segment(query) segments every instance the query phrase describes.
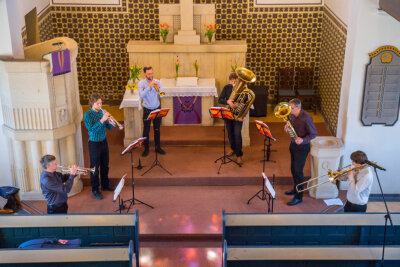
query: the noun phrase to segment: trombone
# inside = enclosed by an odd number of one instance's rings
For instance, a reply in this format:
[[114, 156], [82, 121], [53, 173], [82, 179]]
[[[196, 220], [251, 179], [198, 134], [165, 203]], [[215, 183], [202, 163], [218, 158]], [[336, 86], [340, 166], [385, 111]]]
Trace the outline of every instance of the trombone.
[[[77, 171], [76, 174], [79, 175], [87, 175], [89, 172], [94, 173], [96, 169], [95, 167], [91, 168], [89, 168], [77, 167]], [[58, 169], [63, 173], [70, 173], [70, 167], [68, 166], [64, 166], [60, 165], [56, 168]]]
[[[114, 127], [118, 126], [119, 129], [122, 130], [124, 129], [124, 126], [121, 124], [110, 114], [110, 116], [108, 120], [110, 124]], [[103, 109], [102, 109], [101, 109], [104, 115], [107, 111]]]
[[[340, 171], [333, 171], [329, 169], [328, 168], [327, 174], [312, 178], [304, 182], [300, 183], [296, 186], [296, 190], [298, 193], [303, 192], [327, 183], [330, 182], [334, 185], [338, 179], [342, 176], [347, 174], [352, 171], [357, 171], [366, 168], [370, 166], [370, 165], [365, 163], [359, 166], [351, 168], [351, 164], [346, 166], [342, 168], [344, 170]], [[312, 183], [317, 180], [328, 175], [328, 180], [319, 183], [311, 186], [307, 186], [306, 188], [300, 189], [299, 188], [306, 184]]]

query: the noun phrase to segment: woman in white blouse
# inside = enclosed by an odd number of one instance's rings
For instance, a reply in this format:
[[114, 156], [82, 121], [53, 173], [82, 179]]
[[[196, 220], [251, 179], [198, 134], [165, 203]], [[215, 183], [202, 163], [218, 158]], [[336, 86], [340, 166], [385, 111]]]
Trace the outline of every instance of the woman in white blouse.
[[[373, 180], [373, 175], [370, 167], [366, 167], [357, 171], [353, 171], [349, 172], [348, 177], [348, 183], [349, 187], [347, 193], [347, 202], [344, 208], [344, 212], [366, 212], [368, 199], [371, 191]], [[350, 157], [354, 166], [357, 167], [363, 164], [368, 159], [366, 154], [362, 151], [356, 151], [352, 153]]]

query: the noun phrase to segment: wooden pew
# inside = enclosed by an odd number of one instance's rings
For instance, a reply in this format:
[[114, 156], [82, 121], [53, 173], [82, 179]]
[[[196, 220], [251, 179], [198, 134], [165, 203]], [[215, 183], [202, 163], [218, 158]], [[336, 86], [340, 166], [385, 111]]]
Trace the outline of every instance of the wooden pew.
[[[123, 246], [122, 250], [129, 256], [129, 245], [132, 240], [132, 252], [135, 257], [135, 264], [139, 267], [139, 244], [138, 221], [138, 210], [133, 214], [80, 214], [46, 215], [35, 215], [19, 216], [11, 215], [1, 216], [0, 233], [0, 252], [4, 249], [15, 249], [22, 243], [29, 240], [41, 238], [74, 239], [78, 238], [82, 240], [82, 247], [101, 254], [99, 249], [117, 249], [113, 245]], [[17, 249], [22, 253], [30, 253], [31, 250]], [[129, 262], [126, 257], [122, 261]], [[89, 247], [94, 245], [101, 247]], [[108, 256], [105, 253], [103, 257]]]
[[[275, 266], [298, 266], [293, 264], [294, 259], [303, 262], [301, 266], [328, 266], [316, 263], [320, 261], [338, 266], [346, 266], [347, 256], [353, 257], [352, 261], [359, 262], [360, 266], [367, 266], [365, 262], [373, 262], [381, 259], [373, 253], [379, 250], [381, 256], [385, 219], [383, 213], [376, 213], [358, 214], [354, 213], [332, 214], [227, 214], [223, 211], [223, 256], [226, 266]], [[388, 226], [386, 240], [387, 248], [394, 253], [392, 259], [388, 253], [388, 264], [395, 262], [400, 265], [400, 213], [392, 213], [394, 228]], [[306, 254], [307, 248], [309, 252], [315, 251], [315, 257], [307, 258]], [[330, 251], [337, 257], [333, 259], [325, 256]]]

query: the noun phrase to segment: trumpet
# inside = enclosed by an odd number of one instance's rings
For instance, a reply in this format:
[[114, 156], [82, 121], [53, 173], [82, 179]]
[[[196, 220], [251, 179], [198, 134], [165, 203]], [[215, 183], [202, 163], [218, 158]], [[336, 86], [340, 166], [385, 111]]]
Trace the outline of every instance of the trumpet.
[[154, 81], [153, 86], [156, 90], [157, 91], [159, 92], [160, 97], [164, 97], [165, 96], [165, 92], [160, 91], [160, 89], [158, 85], [158, 83], [153, 80], [151, 81]]
[[[298, 193], [303, 192], [327, 183], [330, 182], [333, 184], [335, 184], [337, 180], [340, 180], [342, 176], [347, 175], [349, 172], [354, 171], [358, 171], [362, 169], [366, 168], [370, 166], [369, 164], [364, 163], [364, 164], [354, 167], [350, 167], [352, 166], [351, 164], [344, 167], [342, 171], [333, 171], [329, 169], [328, 168], [327, 174], [312, 178], [304, 182], [300, 183], [296, 186], [296, 190]], [[308, 186], [306, 188], [300, 189], [304, 184], [308, 184], [316, 182], [321, 178], [327, 176], [328, 176], [328, 180], [318, 183], [314, 185]]]
[[[118, 126], [119, 129], [122, 130], [124, 129], [124, 126], [121, 124], [110, 114], [110, 116], [108, 120], [110, 124], [114, 127]], [[102, 109], [101, 109], [104, 115], [107, 111], [103, 109]]]
[[[79, 175], [87, 175], [89, 172], [94, 173], [96, 169], [95, 167], [91, 168], [89, 168], [77, 167], [77, 171], [76, 174]], [[63, 173], [70, 173], [70, 167], [68, 166], [64, 166], [60, 165], [56, 168], [58, 169]]]

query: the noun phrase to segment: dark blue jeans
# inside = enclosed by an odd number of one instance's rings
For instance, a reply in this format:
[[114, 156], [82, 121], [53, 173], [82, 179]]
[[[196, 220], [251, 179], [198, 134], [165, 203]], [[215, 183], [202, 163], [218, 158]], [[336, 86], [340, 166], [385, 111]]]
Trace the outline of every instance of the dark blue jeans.
[[[294, 183], [294, 190], [296, 191], [295, 196], [296, 199], [302, 199], [303, 195], [303, 193], [297, 193], [296, 189], [296, 185], [300, 184], [300, 183], [304, 182], [304, 178], [303, 171], [308, 154], [310, 151], [310, 144], [302, 144], [298, 145], [295, 143], [291, 142], [290, 146], [291, 162], [291, 171]], [[304, 187], [299, 187], [300, 190]]]
[[92, 189], [92, 191], [99, 191], [99, 173], [101, 178], [101, 187], [106, 189], [109, 185], [108, 172], [109, 174], [109, 152], [107, 140], [106, 139], [101, 142], [97, 142], [89, 141], [90, 166], [90, 168], [96, 168], [94, 173], [90, 173], [90, 177]]
[[242, 148], [242, 137], [241, 133], [243, 122], [239, 121], [224, 119], [228, 135], [228, 138], [232, 149], [238, 157], [242, 156], [243, 155]]
[[363, 205], [354, 204], [348, 201], [347, 202], [344, 207], [344, 212], [366, 212], [367, 208], [367, 204]]
[[64, 203], [52, 205], [47, 205], [47, 214], [66, 214], [68, 210], [68, 206], [66, 202], [64, 202]]
[[[143, 137], [147, 137], [145, 141], [144, 142], [145, 150], [149, 150], [149, 135], [151, 123], [152, 122], [148, 120], [147, 119], [150, 113], [154, 110], [143, 107]], [[157, 118], [153, 120], [152, 119], [153, 123], [154, 135], [155, 149], [160, 148], [160, 128], [162, 120], [162, 118]], [[160, 107], [156, 108], [159, 109]]]

